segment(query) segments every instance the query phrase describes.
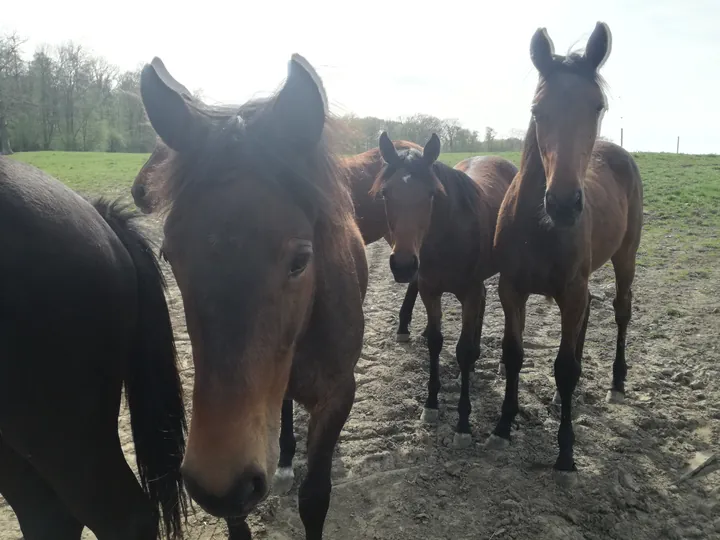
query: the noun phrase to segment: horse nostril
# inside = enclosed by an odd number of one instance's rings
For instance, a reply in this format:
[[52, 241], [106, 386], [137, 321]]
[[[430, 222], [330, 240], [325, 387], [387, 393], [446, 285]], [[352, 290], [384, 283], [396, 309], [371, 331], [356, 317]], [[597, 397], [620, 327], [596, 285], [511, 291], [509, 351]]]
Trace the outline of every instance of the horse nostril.
[[574, 203], [576, 210], [581, 211], [583, 208], [583, 204], [584, 200], [583, 193], [582, 189], [578, 189], [575, 195]]
[[142, 185], [136, 185], [132, 187], [131, 192], [132, 196], [136, 199], [141, 199], [145, 197], [146, 191], [145, 187]]

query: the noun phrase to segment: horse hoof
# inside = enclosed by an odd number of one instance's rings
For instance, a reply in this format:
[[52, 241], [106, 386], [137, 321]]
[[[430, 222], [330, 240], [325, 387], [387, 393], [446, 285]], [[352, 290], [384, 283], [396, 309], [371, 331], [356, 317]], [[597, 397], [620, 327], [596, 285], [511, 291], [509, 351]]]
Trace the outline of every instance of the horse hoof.
[[557, 486], [564, 489], [568, 489], [572, 488], [577, 485], [579, 478], [578, 471], [573, 471], [553, 470], [553, 477], [555, 482]]
[[421, 421], [427, 424], [437, 424], [439, 417], [439, 409], [424, 408], [423, 412], [421, 416]]
[[606, 401], [607, 403], [616, 404], [620, 404], [624, 403], [625, 397], [624, 393], [614, 389], [612, 389], [607, 392]]
[[283, 467], [276, 470], [273, 480], [273, 491], [279, 495], [285, 495], [292, 489], [294, 482], [294, 472], [292, 467]]
[[506, 376], [506, 369], [504, 363], [500, 363], [498, 367], [498, 375], [503, 376], [503, 377]]
[[396, 334], [396, 341], [400, 343], [405, 343], [410, 341], [410, 334], [405, 334], [400, 333]]
[[503, 450], [507, 448], [510, 444], [510, 440], [498, 436], [492, 433], [487, 440], [485, 445], [487, 449], [496, 450]]
[[467, 433], [463, 433], [455, 432], [453, 440], [453, 448], [458, 450], [467, 448], [471, 446], [472, 442], [472, 438], [471, 434]]
[[561, 396], [560, 395], [558, 391], [556, 390], [552, 399], [552, 404], [559, 406], [562, 404]]

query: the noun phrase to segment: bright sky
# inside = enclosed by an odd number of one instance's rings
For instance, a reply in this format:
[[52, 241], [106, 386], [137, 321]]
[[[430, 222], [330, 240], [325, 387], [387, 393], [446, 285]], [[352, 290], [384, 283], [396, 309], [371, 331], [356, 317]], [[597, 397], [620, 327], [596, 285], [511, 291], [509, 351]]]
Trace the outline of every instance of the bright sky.
[[41, 43], [57, 44], [71, 38], [124, 69], [133, 69], [159, 55], [173, 75], [192, 91], [201, 88], [207, 100], [236, 103], [273, 91], [285, 76], [287, 63], [293, 51], [304, 55], [316, 68], [323, 79], [334, 112], [391, 118], [418, 113], [457, 118], [467, 127], [481, 131], [490, 125], [501, 134], [526, 128], [536, 75], [529, 58], [529, 43], [534, 30], [546, 26], [559, 54], [585, 43], [598, 19], [608, 23], [613, 35], [613, 50], [602, 71], [610, 86], [608, 110], [601, 133], [619, 142], [620, 127], [624, 127], [626, 149], [674, 152], [678, 134], [681, 152], [720, 154], [720, 0], [605, 0], [598, 2], [559, 0], [527, 0], [511, 1], [449, 0], [424, 3], [365, 0], [351, 3], [335, 0], [197, 1], [182, 7], [179, 0], [132, 0], [103, 4], [93, 0], [7, 2], [3, 8], [0, 31], [15, 31], [29, 39], [26, 48], [29, 55]]

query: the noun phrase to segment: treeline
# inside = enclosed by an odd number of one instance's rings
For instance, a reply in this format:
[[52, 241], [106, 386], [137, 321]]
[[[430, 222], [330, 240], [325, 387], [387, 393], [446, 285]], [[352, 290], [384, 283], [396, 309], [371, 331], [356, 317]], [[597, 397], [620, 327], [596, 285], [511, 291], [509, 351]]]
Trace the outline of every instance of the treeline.
[[[0, 36], [0, 153], [7, 154], [16, 151], [56, 150], [73, 151], [150, 152], [155, 144], [155, 135], [146, 118], [139, 92], [140, 70], [122, 72], [102, 58], [91, 54], [79, 45], [69, 42], [56, 47], [40, 47], [29, 61], [24, 60], [23, 40], [15, 34]], [[494, 129], [489, 127], [482, 133], [464, 128], [457, 119], [440, 119], [433, 116], [419, 114], [394, 120], [348, 115], [341, 118], [344, 152], [359, 153], [377, 146], [379, 134], [385, 129], [393, 139], [404, 139], [423, 145], [434, 132], [442, 138], [444, 152], [496, 152], [521, 149], [523, 133], [516, 131], [508, 138], [500, 138]]]
[[402, 139], [424, 145], [433, 133], [438, 134], [443, 144], [443, 152], [489, 152], [518, 151], [522, 149], [524, 133], [520, 130], [513, 130], [509, 137], [501, 138], [493, 127], [487, 127], [483, 134], [463, 127], [458, 119], [442, 119], [429, 115], [417, 114], [412, 116], [395, 120], [385, 120], [373, 117], [358, 117], [354, 115], [346, 115], [340, 119], [347, 137], [346, 150], [350, 153], [360, 153], [377, 146], [380, 132], [387, 131], [392, 140]]
[[155, 141], [155, 134], [147, 122], [139, 93], [140, 71], [121, 72], [102, 58], [88, 53], [82, 46], [69, 42], [53, 48], [41, 47], [28, 62], [23, 59], [23, 40], [14, 34], [0, 37], [0, 152], [47, 150], [134, 152], [146, 152], [151, 150]]

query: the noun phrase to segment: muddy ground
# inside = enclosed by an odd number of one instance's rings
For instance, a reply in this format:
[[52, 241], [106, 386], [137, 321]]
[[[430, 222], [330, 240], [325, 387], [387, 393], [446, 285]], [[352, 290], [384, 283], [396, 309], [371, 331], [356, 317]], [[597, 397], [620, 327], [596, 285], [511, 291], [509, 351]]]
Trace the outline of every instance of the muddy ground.
[[[467, 539], [586, 540], [720, 538], [720, 470], [678, 482], [694, 460], [702, 459], [704, 452], [720, 452], [720, 359], [717, 340], [720, 327], [720, 275], [716, 269], [679, 280], [670, 279], [661, 268], [638, 268], [628, 346], [628, 394], [624, 405], [607, 405], [604, 400], [611, 372], [616, 330], [612, 308], [613, 278], [611, 267], [606, 266], [593, 276], [591, 288], [594, 295], [580, 385], [575, 394], [576, 456], [581, 483], [569, 492], [556, 487], [550, 475], [556, 452], [557, 410], [550, 404], [554, 389], [552, 365], [559, 341], [559, 311], [537, 296], [530, 299], [527, 312], [526, 361], [521, 376], [519, 429], [513, 433], [513, 443], [505, 452], [490, 452], [482, 446], [498, 417], [505, 383], [497, 374], [503, 323], [495, 279], [490, 280], [481, 356], [472, 390], [473, 445], [464, 451], [451, 448], [459, 389], [454, 351], [460, 328], [460, 308], [455, 299], [446, 296], [444, 322], [445, 344], [441, 359], [441, 422], [433, 428], [419, 422], [428, 376], [427, 350], [419, 334], [426, 321], [421, 301], [417, 300], [410, 344], [395, 343], [395, 326], [405, 288], [394, 283], [387, 266], [388, 246], [380, 242], [368, 247], [370, 286], [365, 304], [366, 324], [365, 348], [356, 370], [358, 386], [356, 402], [339, 442], [333, 469], [334, 488], [324, 536], [336, 540]], [[256, 538], [279, 540], [305, 538], [297, 510], [297, 482], [305, 473], [306, 414], [298, 410], [295, 421], [298, 438], [296, 485], [287, 497], [271, 496], [250, 519]], [[187, 396], [192, 384], [192, 362], [179, 294], [174, 282], [170, 293]], [[226, 537], [224, 523], [197, 512], [190, 520], [187, 538], [207, 540]], [[22, 538], [12, 512], [0, 498], [0, 539]], [[120, 430], [127, 455], [132, 456], [132, 443], [125, 410]]]

